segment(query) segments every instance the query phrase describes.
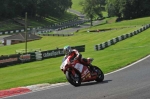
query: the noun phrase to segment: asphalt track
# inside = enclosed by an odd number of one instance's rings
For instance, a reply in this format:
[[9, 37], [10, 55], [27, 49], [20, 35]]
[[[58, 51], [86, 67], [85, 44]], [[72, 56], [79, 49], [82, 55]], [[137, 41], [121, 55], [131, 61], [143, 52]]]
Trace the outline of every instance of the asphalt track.
[[104, 81], [101, 83], [92, 82], [84, 83], [79, 87], [75, 87], [71, 85], [68, 83], [61, 85], [53, 87], [49, 87], [45, 89], [29, 93], [17, 96], [9, 97], [3, 99], [150, 99], [150, 54], [147, 58], [140, 61], [129, 66], [128, 67], [106, 75]]

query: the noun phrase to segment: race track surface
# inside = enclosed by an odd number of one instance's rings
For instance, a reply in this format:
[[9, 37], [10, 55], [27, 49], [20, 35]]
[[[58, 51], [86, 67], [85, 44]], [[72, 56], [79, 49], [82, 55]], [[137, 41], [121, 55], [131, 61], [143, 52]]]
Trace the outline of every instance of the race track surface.
[[101, 83], [92, 82], [84, 83], [79, 87], [75, 87], [69, 84], [70, 83], [65, 84], [62, 86], [54, 87], [50, 87], [46, 89], [38, 91], [25, 94], [17, 96], [9, 97], [4, 99], [150, 99], [150, 57], [148, 57], [148, 58], [142, 61], [137, 63], [132, 66], [117, 72], [111, 74], [105, 75], [105, 78], [103, 82]]

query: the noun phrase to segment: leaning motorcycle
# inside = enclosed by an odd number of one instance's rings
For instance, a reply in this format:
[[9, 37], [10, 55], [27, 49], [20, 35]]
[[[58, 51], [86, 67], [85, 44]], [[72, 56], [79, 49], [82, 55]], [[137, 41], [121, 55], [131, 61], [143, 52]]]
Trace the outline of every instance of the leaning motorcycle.
[[82, 64], [77, 60], [74, 60], [74, 61], [70, 63], [70, 62], [68, 58], [64, 60], [61, 65], [60, 68], [64, 73], [65, 74], [68, 81], [68, 82], [74, 86], [80, 86], [81, 84], [81, 82], [86, 82], [93, 81], [102, 82], [104, 79], [104, 74], [100, 68], [96, 66], [93, 66], [93, 70], [91, 71], [89, 67]]

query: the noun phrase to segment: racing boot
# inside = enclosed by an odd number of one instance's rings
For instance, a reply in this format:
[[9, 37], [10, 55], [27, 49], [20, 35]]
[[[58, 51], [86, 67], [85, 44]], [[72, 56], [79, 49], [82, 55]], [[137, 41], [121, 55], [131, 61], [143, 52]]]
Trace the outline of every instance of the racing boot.
[[87, 58], [88, 62], [88, 65], [91, 71], [92, 74], [94, 72], [94, 68], [92, 64], [91, 64], [94, 59], [92, 58]]
[[93, 76], [97, 75], [97, 72], [96, 74], [95, 69], [93, 65], [91, 64], [88, 65], [91, 73], [91, 76]]
[[92, 64], [90, 64], [88, 65], [92, 73], [93, 71], [94, 73], [94, 68]]

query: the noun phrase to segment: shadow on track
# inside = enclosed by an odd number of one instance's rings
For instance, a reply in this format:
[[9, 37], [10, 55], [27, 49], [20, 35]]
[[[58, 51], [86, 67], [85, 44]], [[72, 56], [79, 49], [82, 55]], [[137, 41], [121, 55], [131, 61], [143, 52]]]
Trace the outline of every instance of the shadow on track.
[[98, 82], [94, 81], [90, 82], [82, 83], [81, 86], [86, 86], [98, 84], [103, 84], [108, 83], [113, 80], [105, 80], [102, 82]]

